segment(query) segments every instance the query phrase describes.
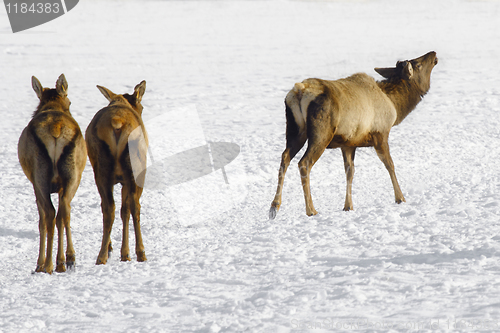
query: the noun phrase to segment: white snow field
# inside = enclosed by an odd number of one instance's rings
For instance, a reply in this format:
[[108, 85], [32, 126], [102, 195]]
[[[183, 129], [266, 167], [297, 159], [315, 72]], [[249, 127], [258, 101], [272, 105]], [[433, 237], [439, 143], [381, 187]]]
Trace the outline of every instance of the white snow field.
[[[83, 0], [68, 14], [41, 26], [13, 35], [5, 10], [0, 9], [0, 332], [478, 332], [500, 331], [500, 1], [387, 1], [106, 1]], [[236, 143], [241, 149], [237, 158], [225, 167], [227, 183], [221, 170], [179, 185], [145, 188], [142, 198], [142, 232], [148, 262], [137, 263], [131, 234], [131, 262], [121, 263], [120, 185], [115, 187], [117, 213], [112, 236], [115, 251], [105, 266], [95, 266], [102, 238], [102, 214], [90, 162], [72, 204], [71, 224], [77, 263], [74, 272], [32, 275], [39, 252], [38, 213], [32, 186], [22, 172], [17, 156], [17, 141], [39, 101], [31, 87], [32, 74], [51, 89], [62, 72], [68, 80], [72, 114], [84, 131], [95, 113], [108, 103], [95, 86], [99, 84], [117, 93], [131, 93], [140, 80], [147, 80], [143, 118], [152, 131], [150, 140], [158, 161], [162, 145], [177, 153], [212, 141]], [[318, 215], [307, 218], [297, 163], [303, 151], [293, 160], [285, 179], [282, 207], [274, 221], [267, 217], [275, 193], [281, 154], [285, 146], [284, 97], [295, 83], [312, 76], [331, 80], [363, 71], [380, 80], [373, 67], [393, 66], [397, 61], [416, 57], [435, 50], [440, 61], [433, 71], [430, 91], [414, 112], [391, 131], [390, 144], [399, 182], [407, 202], [396, 205], [389, 175], [372, 148], [358, 148], [353, 189], [354, 211], [344, 213], [345, 178], [341, 150], [327, 150], [311, 171], [311, 190]]]

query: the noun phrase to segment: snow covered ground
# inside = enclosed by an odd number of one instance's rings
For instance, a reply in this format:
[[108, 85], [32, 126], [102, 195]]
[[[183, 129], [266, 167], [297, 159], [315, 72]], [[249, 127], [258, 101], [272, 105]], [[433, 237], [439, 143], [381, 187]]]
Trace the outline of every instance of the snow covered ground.
[[[496, 331], [500, 329], [500, 162], [500, 2], [496, 1], [252, 1], [84, 1], [63, 17], [21, 33], [11, 34], [6, 12], [0, 9], [0, 264], [0, 332], [125, 332], [300, 332]], [[240, 154], [226, 169], [229, 185], [220, 171], [171, 188], [146, 189], [142, 197], [142, 230], [148, 262], [119, 262], [122, 224], [117, 217], [112, 236], [115, 252], [105, 266], [94, 265], [103, 235], [100, 202], [89, 163], [72, 206], [72, 229], [77, 258], [76, 271], [62, 274], [32, 274], [38, 253], [38, 217], [32, 186], [23, 174], [17, 158], [17, 141], [38, 102], [30, 81], [33, 74], [46, 86], [53, 87], [61, 72], [67, 76], [72, 113], [83, 131], [98, 110], [108, 103], [94, 85], [102, 85], [117, 93], [130, 93], [141, 80], [147, 80], [143, 117], [153, 127], [157, 119], [172, 118], [171, 128], [164, 128], [164, 134], [180, 128], [195, 130], [193, 136], [199, 142], [212, 141], [231, 142], [240, 146]], [[333, 79], [364, 71], [380, 79], [372, 68], [394, 65], [397, 60], [414, 58], [432, 50], [436, 51], [440, 62], [433, 71], [431, 90], [412, 114], [391, 132], [390, 145], [399, 181], [407, 202], [396, 206], [389, 176], [373, 149], [358, 149], [353, 190], [354, 212], [342, 212], [346, 184], [340, 150], [326, 151], [311, 173], [311, 187], [318, 216], [307, 217], [295, 158], [285, 180], [282, 207], [274, 221], [268, 221], [268, 212], [276, 187], [281, 153], [285, 145], [284, 97], [294, 83], [309, 77]], [[118, 210], [120, 206], [119, 186], [115, 188]]]

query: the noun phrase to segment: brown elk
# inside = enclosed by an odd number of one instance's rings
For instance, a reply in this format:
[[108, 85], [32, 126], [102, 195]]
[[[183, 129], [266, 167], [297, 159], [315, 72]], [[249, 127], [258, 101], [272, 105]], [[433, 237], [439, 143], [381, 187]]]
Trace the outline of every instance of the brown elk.
[[[24, 173], [33, 185], [39, 213], [39, 221], [40, 243], [36, 272], [46, 272], [51, 274], [53, 270], [52, 252], [55, 224], [58, 230], [58, 247], [56, 263], [56, 272], [66, 272], [65, 264], [70, 269], [75, 265], [75, 253], [72, 242], [70, 223], [70, 203], [74, 196], [80, 183], [82, 173], [85, 167], [87, 155], [85, 143], [79, 127], [69, 111], [70, 102], [67, 96], [68, 83], [62, 73], [57, 80], [55, 89], [44, 88], [36, 77], [32, 76], [32, 86], [40, 101], [32, 119], [22, 133], [18, 145], [18, 157]], [[51, 200], [51, 193], [59, 193], [59, 203], [57, 215]], [[66, 259], [64, 257], [64, 231], [66, 231], [67, 242]]]
[[376, 72], [383, 76], [385, 80], [378, 82], [366, 74], [359, 73], [343, 79], [332, 81], [317, 79], [307, 79], [300, 83], [296, 83], [294, 87], [287, 95], [285, 100], [287, 125], [286, 130], [286, 148], [282, 155], [278, 179], [278, 188], [269, 213], [270, 218], [274, 219], [280, 207], [282, 191], [285, 174], [290, 162], [308, 140], [308, 148], [298, 164], [300, 172], [306, 207], [306, 214], [309, 216], [317, 214], [312, 201], [309, 179], [311, 169], [326, 148], [341, 148], [343, 156], [347, 183], [344, 211], [353, 210], [351, 191], [354, 172], [354, 156], [357, 147], [374, 147], [378, 156], [389, 172], [397, 204], [405, 201], [395, 175], [394, 166], [389, 150], [388, 139], [391, 128], [399, 123], [413, 110], [430, 88], [430, 74], [438, 60], [435, 52], [430, 52], [413, 60], [397, 61], [396, 67], [388, 68], [375, 68]]
[[[129, 219], [132, 214], [135, 233], [137, 261], [147, 261], [144, 249], [140, 227], [140, 205], [139, 200], [143, 190], [145, 175], [147, 144], [147, 134], [141, 117], [143, 109], [141, 102], [147, 83], [143, 81], [135, 87], [132, 95], [126, 94], [115, 94], [106, 88], [100, 86], [96, 86], [109, 102], [108, 106], [98, 111], [87, 128], [85, 136], [90, 161], [94, 171], [95, 180], [101, 199], [101, 207], [103, 215], [103, 235], [101, 248], [97, 259], [96, 264], [106, 264], [109, 254], [112, 250], [110, 235], [115, 216], [115, 204], [113, 194], [114, 185], [120, 183], [122, 187], [122, 198], [121, 217], [123, 224], [123, 233], [121, 255], [121, 261], [130, 261], [129, 248]], [[139, 163], [139, 168], [133, 166]], [[140, 173], [135, 170], [145, 171]]]

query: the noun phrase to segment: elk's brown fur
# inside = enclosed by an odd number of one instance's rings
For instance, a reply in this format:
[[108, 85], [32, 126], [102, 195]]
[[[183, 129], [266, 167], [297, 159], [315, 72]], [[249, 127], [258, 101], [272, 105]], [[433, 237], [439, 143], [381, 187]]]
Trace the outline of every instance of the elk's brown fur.
[[437, 63], [436, 52], [430, 52], [420, 57], [412, 60], [397, 62], [396, 67], [374, 69], [386, 79], [378, 82], [366, 74], [360, 73], [340, 80], [332, 81], [317, 79], [307, 79], [300, 83], [296, 83], [285, 99], [287, 125], [286, 134], [286, 148], [283, 153], [278, 178], [278, 187], [270, 211], [270, 218], [274, 219], [281, 204], [282, 190], [285, 174], [290, 162], [308, 140], [308, 148], [299, 163], [299, 167], [306, 205], [306, 214], [310, 216], [317, 214], [313, 204], [310, 191], [309, 178], [311, 169], [326, 148], [341, 148], [344, 161], [347, 183], [344, 211], [353, 210], [351, 193], [354, 170], [354, 158], [356, 148], [373, 146], [389, 173], [394, 189], [396, 203], [405, 201], [397, 180], [392, 159], [389, 152], [388, 138], [391, 128], [399, 123], [413, 110], [430, 88], [430, 77], [432, 69]]
[[[108, 106], [98, 111], [87, 128], [85, 136], [90, 161], [94, 171], [95, 180], [101, 199], [101, 205], [103, 216], [103, 235], [101, 249], [95, 264], [105, 264], [112, 249], [110, 237], [112, 227], [115, 217], [115, 204], [113, 196], [113, 186], [118, 183], [122, 184], [122, 199], [121, 216], [123, 223], [123, 235], [121, 253], [121, 261], [130, 261], [129, 248], [129, 219], [132, 214], [135, 232], [137, 261], [147, 261], [140, 228], [140, 205], [139, 200], [143, 191], [145, 171], [139, 174], [135, 172], [134, 163], [140, 163], [140, 170], [145, 170], [146, 165], [147, 137], [146, 131], [141, 117], [143, 108], [141, 102], [147, 83], [143, 81], [136, 86], [132, 95], [126, 94], [115, 94], [106, 88], [97, 86], [100, 91], [110, 102]], [[130, 142], [136, 142], [138, 149], [133, 151], [136, 155], [131, 159], [130, 153]]]
[[[67, 96], [68, 83], [62, 73], [56, 83], [56, 89], [43, 88], [38, 79], [32, 76], [32, 86], [40, 101], [31, 121], [23, 131], [18, 144], [18, 157], [24, 173], [33, 185], [39, 213], [39, 221], [40, 243], [36, 272], [42, 272], [53, 273], [52, 250], [55, 224], [58, 230], [58, 247], [56, 265], [56, 272], [64, 272], [67, 264], [69, 269], [75, 264], [75, 253], [72, 242], [70, 223], [70, 203], [74, 196], [79, 185], [86, 162], [87, 151], [82, 134], [78, 125], [71, 115], [69, 110], [70, 102]], [[56, 214], [50, 197], [50, 193], [59, 193], [59, 206]], [[67, 243], [66, 258], [64, 258], [64, 231], [66, 231]]]

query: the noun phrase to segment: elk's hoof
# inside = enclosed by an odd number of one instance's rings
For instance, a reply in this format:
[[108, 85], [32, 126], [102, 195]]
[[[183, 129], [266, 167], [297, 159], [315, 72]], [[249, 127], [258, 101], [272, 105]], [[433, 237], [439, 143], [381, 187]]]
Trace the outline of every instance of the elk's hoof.
[[102, 259], [98, 257], [96, 261], [96, 265], [105, 265], [107, 263], [107, 259]]
[[126, 255], [122, 255], [121, 257], [121, 261], [125, 262], [126, 261], [131, 261], [130, 255], [128, 254]]
[[347, 211], [345, 212], [353, 210], [353, 207], [351, 206], [345, 206], [343, 209], [343, 211]]
[[67, 269], [72, 270], [74, 268], [75, 264], [75, 255], [67, 255], [66, 258], [66, 263]]
[[75, 262], [74, 260], [72, 261], [66, 261], [66, 265], [68, 270], [73, 271], [74, 271], [75, 267]]
[[40, 273], [45, 273], [44, 269], [43, 271], [43, 266], [39, 266], [37, 264], [35, 270], [31, 272], [31, 274]]
[[314, 209], [313, 209], [310, 211], [305, 213], [309, 216], [313, 216], [318, 214], [318, 212]]
[[61, 273], [66, 272], [66, 267], [64, 263], [58, 263], [56, 266], [56, 272]]
[[278, 209], [275, 207], [271, 207], [269, 213], [269, 219], [271, 220], [275, 219], [276, 215], [277, 215]]
[[396, 203], [399, 204], [403, 203], [401, 202], [406, 202], [405, 198], [403, 197], [399, 199], [396, 199]]
[[143, 262], [147, 261], [147, 259], [144, 251], [140, 252], [138, 252], [137, 255], [137, 261], [139, 262]]

